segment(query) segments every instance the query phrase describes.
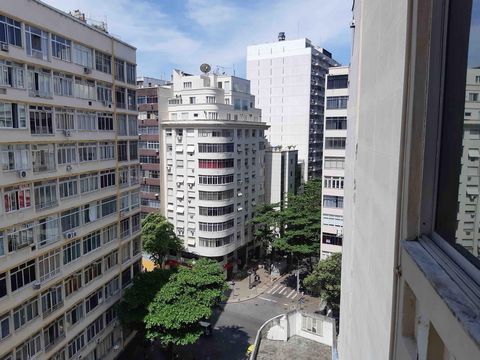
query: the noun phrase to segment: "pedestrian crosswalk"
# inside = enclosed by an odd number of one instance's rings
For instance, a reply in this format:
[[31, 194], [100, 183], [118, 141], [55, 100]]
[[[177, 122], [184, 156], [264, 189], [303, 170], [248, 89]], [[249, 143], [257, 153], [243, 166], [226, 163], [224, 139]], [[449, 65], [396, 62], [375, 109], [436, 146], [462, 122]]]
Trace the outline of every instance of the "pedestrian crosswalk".
[[266, 291], [266, 294], [279, 296], [284, 297], [288, 299], [293, 300], [298, 297], [299, 293], [296, 290], [289, 287], [280, 283], [281, 284], [276, 284]]

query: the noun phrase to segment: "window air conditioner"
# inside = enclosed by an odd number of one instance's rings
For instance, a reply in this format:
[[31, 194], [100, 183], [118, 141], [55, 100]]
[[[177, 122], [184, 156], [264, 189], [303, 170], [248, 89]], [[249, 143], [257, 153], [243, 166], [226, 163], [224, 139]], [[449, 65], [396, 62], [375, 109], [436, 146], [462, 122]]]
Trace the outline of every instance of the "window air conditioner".
[[0, 45], [1, 51], [8, 52], [9, 50], [9, 45], [6, 43], [1, 43], [1, 47]]
[[64, 135], [67, 137], [71, 137], [72, 135], [72, 131], [69, 129], [65, 129], [64, 131]]
[[84, 67], [84, 74], [91, 74], [92, 70], [92, 69], [88, 67]]
[[41, 284], [40, 281], [34, 281], [33, 284], [33, 289], [35, 290], [39, 290], [41, 288]]
[[27, 176], [27, 171], [25, 170], [19, 170], [18, 173], [17, 172], [19, 178], [26, 178]]
[[70, 232], [65, 232], [64, 234], [64, 238], [67, 239], [71, 239], [75, 237], [77, 236], [75, 235], [77, 235], [75, 231], [68, 231]]

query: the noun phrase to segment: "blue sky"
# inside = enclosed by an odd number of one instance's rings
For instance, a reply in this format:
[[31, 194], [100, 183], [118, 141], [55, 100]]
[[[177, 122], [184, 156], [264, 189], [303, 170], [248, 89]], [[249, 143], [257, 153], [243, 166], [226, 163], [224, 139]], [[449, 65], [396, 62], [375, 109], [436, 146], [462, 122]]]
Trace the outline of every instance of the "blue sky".
[[137, 47], [138, 75], [169, 78], [173, 68], [177, 68], [189, 72], [198, 73], [199, 65], [204, 62], [217, 66], [223, 66], [228, 73], [233, 73], [233, 67], [237, 76], [245, 76], [246, 45], [275, 41], [279, 31], [286, 32], [287, 40], [307, 36], [315, 44], [332, 52], [335, 59], [343, 64], [348, 64], [351, 36], [349, 27], [352, 0], [218, 0], [43, 0], [47, 3], [64, 11], [79, 9], [92, 19], [106, 21], [110, 33]]

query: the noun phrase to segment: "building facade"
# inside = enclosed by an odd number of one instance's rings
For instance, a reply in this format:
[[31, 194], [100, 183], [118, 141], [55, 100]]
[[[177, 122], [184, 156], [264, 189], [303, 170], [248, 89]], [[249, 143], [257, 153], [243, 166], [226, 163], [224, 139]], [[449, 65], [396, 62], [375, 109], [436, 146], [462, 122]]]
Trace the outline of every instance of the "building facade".
[[322, 212], [321, 257], [324, 258], [328, 256], [332, 253], [341, 251], [343, 235], [343, 214], [345, 149], [347, 134], [347, 113], [348, 91], [348, 67], [331, 67], [326, 77], [325, 100], [326, 106], [325, 110], [323, 164], [322, 179], [323, 184], [322, 189]]
[[330, 67], [340, 65], [332, 58], [332, 54], [326, 50], [313, 45], [309, 39], [286, 40], [280, 33], [278, 42], [247, 46], [247, 77], [251, 82], [252, 93], [256, 99], [256, 106], [262, 110], [262, 118], [270, 127], [267, 133], [267, 139], [272, 147], [281, 146], [285, 148], [289, 146], [295, 146], [298, 151], [298, 159], [301, 165], [302, 177], [304, 181], [310, 178], [321, 179], [322, 165], [324, 102], [325, 90], [325, 75]]
[[477, 184], [478, 164], [474, 138], [479, 136], [469, 125], [477, 119], [478, 99], [475, 95], [477, 79], [473, 74], [480, 64], [478, 49], [480, 1], [476, 0], [453, 1], [390, 1], [387, 6], [384, 0], [356, 0], [353, 9], [353, 48], [349, 78], [348, 122], [345, 178], [344, 239], [342, 250], [342, 271], [339, 338], [338, 345], [340, 359], [419, 359], [480, 359], [480, 269], [480, 262], [474, 244], [465, 238], [465, 223], [477, 222], [476, 191], [467, 187]]
[[298, 186], [300, 182], [300, 174], [297, 173], [298, 167], [298, 151], [294, 149], [283, 149], [280, 147], [268, 147], [265, 152], [265, 202], [269, 204], [280, 204], [281, 207], [286, 202], [288, 193], [292, 193], [296, 194]]
[[260, 110], [254, 107], [254, 98], [250, 93], [249, 81], [232, 76], [209, 74], [194, 76], [176, 70], [173, 74], [173, 95], [168, 105], [169, 118], [161, 123], [161, 155], [163, 184], [161, 203], [166, 216], [174, 225], [178, 236], [183, 239], [186, 252], [198, 256], [215, 258], [223, 263], [227, 270], [234, 270], [238, 264], [241, 268], [250, 256], [255, 256], [255, 247], [252, 241], [252, 232], [247, 224], [256, 205], [264, 200], [264, 161], [265, 147], [264, 132], [267, 126], [261, 121]]
[[100, 28], [88, 25], [83, 18], [79, 19], [34, 0], [2, 1], [0, 12], [0, 147], [1, 154], [0, 189], [2, 196], [0, 219], [0, 359], [114, 359], [128, 339], [128, 334], [123, 333], [116, 319], [115, 305], [120, 299], [123, 289], [130, 284], [134, 275], [141, 270], [140, 199], [136, 97], [136, 49], [113, 37]]
[[168, 100], [171, 96], [172, 90], [168, 82], [158, 79], [142, 77], [137, 79], [137, 100], [138, 106], [139, 156], [141, 167], [141, 206], [142, 218], [153, 212], [161, 212], [160, 199], [160, 184], [161, 178], [160, 174], [161, 170], [160, 165], [160, 145], [159, 141], [160, 133], [159, 128], [161, 120], [168, 120]]

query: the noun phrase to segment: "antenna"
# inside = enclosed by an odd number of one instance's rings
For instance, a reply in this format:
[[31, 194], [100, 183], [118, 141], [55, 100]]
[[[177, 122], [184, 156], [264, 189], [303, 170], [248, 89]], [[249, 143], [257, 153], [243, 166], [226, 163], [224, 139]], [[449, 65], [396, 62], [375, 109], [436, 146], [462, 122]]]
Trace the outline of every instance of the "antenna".
[[211, 69], [211, 66], [209, 64], [205, 63], [203, 63], [202, 65], [201, 63], [200, 69], [203, 73], [207, 74]]

